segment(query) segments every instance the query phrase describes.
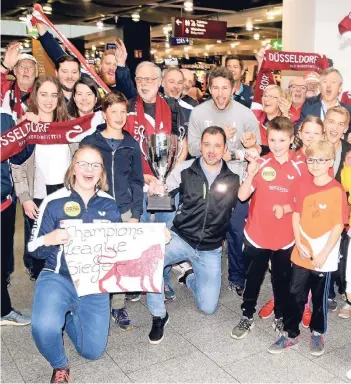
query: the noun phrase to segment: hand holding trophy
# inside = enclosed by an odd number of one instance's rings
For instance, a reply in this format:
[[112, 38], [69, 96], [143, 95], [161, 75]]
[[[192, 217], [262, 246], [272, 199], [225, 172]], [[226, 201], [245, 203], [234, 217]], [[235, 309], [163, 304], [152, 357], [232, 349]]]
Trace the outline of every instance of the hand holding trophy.
[[[144, 135], [145, 129], [143, 126], [139, 126], [140, 144], [140, 148], [154, 175], [159, 180], [151, 186], [148, 194], [147, 207], [147, 211], [174, 211], [175, 209], [174, 198], [169, 195], [166, 190], [165, 180], [173, 168], [176, 161], [180, 155], [183, 149], [183, 139], [185, 135], [185, 128], [181, 126], [178, 127], [180, 135], [159, 133], [156, 134]], [[143, 147], [145, 141], [145, 152]]]

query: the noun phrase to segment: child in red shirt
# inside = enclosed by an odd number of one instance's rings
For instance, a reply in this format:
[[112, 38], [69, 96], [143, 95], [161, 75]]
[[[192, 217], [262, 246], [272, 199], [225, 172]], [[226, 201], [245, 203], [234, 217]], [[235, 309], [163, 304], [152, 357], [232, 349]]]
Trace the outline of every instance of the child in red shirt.
[[296, 189], [296, 200], [292, 220], [295, 239], [295, 246], [291, 255], [292, 271], [289, 300], [284, 315], [284, 324], [283, 331], [277, 341], [269, 347], [268, 352], [276, 354], [297, 344], [300, 332], [299, 327], [308, 293], [312, 291], [313, 312], [310, 325], [311, 335], [310, 353], [315, 356], [321, 356], [324, 352], [324, 342], [323, 335], [326, 331], [328, 306], [327, 301], [331, 273], [338, 268], [341, 234], [347, 221], [347, 204], [345, 191], [339, 182], [329, 175], [329, 170], [333, 165], [335, 154], [333, 145], [326, 141], [321, 141], [310, 144], [305, 153], [308, 169], [313, 177], [312, 181], [305, 179], [303, 183], [299, 183]]
[[[314, 116], [308, 116], [304, 121], [301, 126], [298, 133], [298, 146], [300, 147], [296, 152], [296, 156], [297, 162], [302, 173], [302, 177], [307, 177], [308, 179], [312, 179], [312, 175], [308, 172], [307, 165], [305, 161], [305, 152], [307, 148], [311, 143], [320, 141], [324, 139], [324, 128], [322, 120], [318, 117]], [[274, 309], [274, 295], [261, 309], [258, 314], [262, 319], [266, 319], [270, 317], [273, 313]], [[312, 314], [310, 306], [310, 300], [311, 296], [309, 294], [308, 302], [305, 307], [302, 323], [304, 327], [308, 328], [309, 326]], [[331, 175], [333, 178], [333, 168], [330, 168]]]
[[271, 120], [267, 125], [268, 142], [270, 153], [257, 160], [249, 158], [248, 176], [239, 189], [238, 196], [240, 200], [245, 201], [253, 194], [250, 204], [248, 218], [244, 233], [246, 240], [245, 254], [246, 270], [246, 280], [242, 306], [243, 315], [238, 325], [233, 329], [231, 336], [236, 339], [241, 339], [247, 336], [254, 325], [253, 318], [261, 285], [270, 259], [272, 270], [272, 283], [275, 300], [275, 313], [274, 328], [282, 329], [283, 314], [288, 297], [291, 265], [290, 258], [294, 241], [294, 236], [291, 221], [291, 216], [294, 193], [294, 184], [301, 178], [301, 172], [296, 161], [295, 152], [288, 150], [293, 140], [294, 130], [290, 120], [285, 117], [278, 116]]

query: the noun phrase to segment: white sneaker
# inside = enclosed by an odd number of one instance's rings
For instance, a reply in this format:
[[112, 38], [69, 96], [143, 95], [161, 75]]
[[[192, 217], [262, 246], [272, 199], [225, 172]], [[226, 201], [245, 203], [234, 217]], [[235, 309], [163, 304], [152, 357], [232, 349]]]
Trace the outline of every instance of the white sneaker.
[[351, 305], [350, 305], [347, 303], [345, 303], [339, 310], [338, 316], [341, 318], [345, 319], [349, 319], [351, 316]]
[[23, 314], [20, 312], [13, 309], [8, 315], [1, 317], [0, 326], [6, 325], [23, 326], [28, 325], [32, 322], [30, 316]]

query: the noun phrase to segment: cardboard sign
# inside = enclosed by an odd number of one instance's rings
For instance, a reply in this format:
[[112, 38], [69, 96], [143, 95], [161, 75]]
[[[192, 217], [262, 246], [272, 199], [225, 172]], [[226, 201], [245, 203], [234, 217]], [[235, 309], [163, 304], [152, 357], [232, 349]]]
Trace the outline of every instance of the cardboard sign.
[[173, 24], [173, 36], [176, 37], [194, 38], [201, 39], [207, 39], [226, 40], [227, 22], [199, 19], [183, 18], [179, 17], [174, 19]]
[[164, 223], [131, 224], [125, 223], [104, 223], [102, 219], [99, 223], [82, 224], [80, 220], [69, 220], [61, 223], [61, 227], [66, 229], [70, 234], [70, 240], [64, 247], [65, 258], [73, 281], [77, 291], [78, 296], [101, 293], [114, 292], [151, 292], [160, 293], [162, 285], [165, 246], [164, 241]]

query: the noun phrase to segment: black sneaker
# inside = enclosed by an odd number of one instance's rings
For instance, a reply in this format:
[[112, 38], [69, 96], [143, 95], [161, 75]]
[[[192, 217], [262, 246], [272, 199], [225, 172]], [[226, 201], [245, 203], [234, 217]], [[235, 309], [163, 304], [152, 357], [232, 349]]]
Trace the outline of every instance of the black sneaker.
[[194, 273], [193, 269], [191, 268], [187, 270], [186, 269], [185, 273], [178, 278], [178, 282], [182, 284], [185, 284], [186, 286], [186, 279], [189, 275]]
[[153, 317], [152, 329], [151, 330], [149, 334], [149, 342], [152, 344], [156, 344], [154, 345], [161, 343], [164, 337], [164, 329], [168, 322], [169, 317], [167, 312], [166, 311], [166, 315], [164, 318], [158, 317]]

